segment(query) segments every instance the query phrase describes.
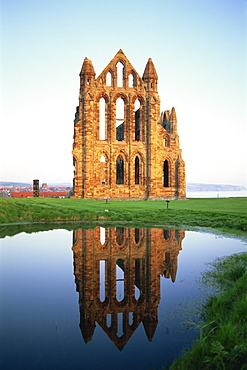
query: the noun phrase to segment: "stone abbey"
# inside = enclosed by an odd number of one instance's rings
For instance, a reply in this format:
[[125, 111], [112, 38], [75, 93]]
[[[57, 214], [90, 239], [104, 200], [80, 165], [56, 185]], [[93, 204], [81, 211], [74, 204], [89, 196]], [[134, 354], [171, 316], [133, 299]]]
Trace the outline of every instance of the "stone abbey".
[[160, 101], [158, 93], [158, 76], [151, 58], [147, 62], [142, 79], [121, 50], [121, 48], [97, 78], [91, 60], [85, 57], [80, 74], [80, 84], [79, 105], [76, 110], [74, 125], [73, 162], [74, 166], [74, 197], [81, 198], [103, 199], [107, 197], [118, 200], [125, 199], [184, 199], [186, 195], [185, 184], [185, 166], [179, 144], [179, 137], [177, 131], [177, 121], [175, 108], [160, 113]]

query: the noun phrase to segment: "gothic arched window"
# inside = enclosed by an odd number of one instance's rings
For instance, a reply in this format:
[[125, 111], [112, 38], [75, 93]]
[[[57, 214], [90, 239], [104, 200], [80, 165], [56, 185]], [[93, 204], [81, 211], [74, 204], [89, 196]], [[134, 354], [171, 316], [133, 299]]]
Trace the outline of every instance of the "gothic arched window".
[[124, 101], [121, 97], [116, 100], [116, 140], [119, 141], [123, 141], [124, 139]]
[[103, 302], [105, 301], [105, 285], [106, 265], [106, 261], [104, 260], [100, 260], [99, 263], [99, 277], [100, 295], [100, 301]]
[[168, 162], [166, 159], [164, 162], [163, 173], [164, 171], [164, 187], [169, 187], [169, 167]]
[[117, 69], [117, 86], [119, 87], [123, 87], [123, 75], [124, 67], [122, 63], [120, 62], [119, 61], [116, 65]]
[[135, 141], [140, 141], [140, 101], [137, 99], [135, 102], [134, 110], [135, 118]]
[[130, 74], [128, 78], [129, 82], [129, 87], [134, 87], [134, 78], [133, 74]]
[[135, 184], [139, 184], [140, 182], [140, 161], [138, 156], [136, 156], [135, 159]]
[[138, 258], [139, 259], [135, 259], [135, 298], [137, 301], [140, 297], [141, 279], [141, 270], [140, 259]]
[[124, 291], [124, 287], [125, 271], [124, 260], [122, 259], [117, 259], [116, 262], [116, 298], [118, 302], [119, 302], [123, 301], [125, 293]]
[[170, 231], [165, 229], [164, 230], [164, 239], [168, 240], [170, 236]]
[[105, 99], [102, 97], [99, 102], [100, 107], [99, 120], [99, 139], [101, 140], [105, 140], [106, 125], [105, 122]]
[[108, 72], [106, 75], [106, 86], [112, 86], [112, 76], [111, 72]]
[[116, 184], [124, 184], [124, 160], [122, 156], [120, 154], [117, 158], [116, 163]]
[[140, 240], [140, 229], [139, 228], [135, 228], [135, 243], [138, 244]]

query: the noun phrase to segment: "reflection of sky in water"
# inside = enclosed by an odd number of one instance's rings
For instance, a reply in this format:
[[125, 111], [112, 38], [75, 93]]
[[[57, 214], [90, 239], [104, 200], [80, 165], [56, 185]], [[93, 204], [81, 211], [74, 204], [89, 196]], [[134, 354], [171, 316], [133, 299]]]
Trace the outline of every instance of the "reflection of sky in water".
[[[78, 301], [79, 297], [75, 284], [72, 247], [72, 232], [63, 229], [29, 234], [22, 233], [12, 237], [7, 237], [1, 240], [1, 347], [2, 351], [1, 364], [2, 369], [24, 369], [28, 368], [43, 369], [116, 369], [157, 369], [167, 365], [180, 353], [181, 347], [191, 342], [195, 337], [194, 330], [180, 324], [185, 320], [186, 308], [193, 308], [193, 301], [200, 293], [196, 280], [205, 268], [205, 264], [219, 256], [232, 254], [247, 250], [246, 244], [236, 239], [187, 231], [178, 256], [178, 268], [175, 283], [161, 276], [160, 283], [161, 297], [158, 316], [159, 323], [154, 334], [152, 342], [148, 341], [143, 325], [139, 325], [121, 352], [116, 347], [103, 330], [97, 324], [91, 341], [85, 344], [79, 327], [80, 317]], [[120, 304], [125, 294], [123, 280], [128, 278], [124, 272], [123, 261], [119, 260], [116, 264], [116, 281], [117, 299]], [[106, 294], [104, 287], [106, 278], [105, 272], [106, 264], [102, 259], [99, 266], [100, 272], [99, 280], [101, 302], [103, 302]], [[117, 335], [121, 336], [124, 329], [121, 313], [119, 313]], [[135, 286], [134, 294], [137, 301], [140, 296], [140, 290]], [[106, 315], [106, 326], [111, 327], [111, 315]], [[104, 244], [106, 236], [101, 232], [101, 244]], [[129, 313], [129, 324], [133, 324], [133, 314]]]

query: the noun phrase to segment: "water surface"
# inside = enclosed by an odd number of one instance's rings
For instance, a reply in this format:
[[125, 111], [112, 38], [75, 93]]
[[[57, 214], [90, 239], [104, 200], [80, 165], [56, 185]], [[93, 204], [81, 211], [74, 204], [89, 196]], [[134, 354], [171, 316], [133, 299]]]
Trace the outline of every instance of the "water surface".
[[203, 298], [197, 280], [207, 267], [207, 263], [220, 256], [246, 251], [247, 247], [245, 243], [237, 239], [190, 231], [177, 230], [121, 228], [97, 228], [90, 230], [78, 229], [74, 231], [56, 230], [28, 234], [24, 233], [1, 239], [1, 369], [85, 369], [89, 370], [102, 369], [159, 369], [163, 366], [167, 366], [197, 337], [198, 333], [193, 326], [188, 325], [187, 320], [196, 320], [195, 306], [196, 300]]

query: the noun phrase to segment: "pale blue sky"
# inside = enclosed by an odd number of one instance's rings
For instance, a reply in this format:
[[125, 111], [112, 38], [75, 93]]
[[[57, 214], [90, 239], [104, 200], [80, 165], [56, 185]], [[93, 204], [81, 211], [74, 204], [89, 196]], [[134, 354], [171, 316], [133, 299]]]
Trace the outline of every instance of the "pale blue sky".
[[121, 47], [137, 72], [142, 76], [148, 57], [152, 58], [159, 77], [159, 93], [161, 100], [161, 111], [176, 107], [181, 148], [186, 165], [187, 182], [196, 182], [230, 184], [247, 186], [246, 125], [247, 80], [246, 61], [247, 39], [247, 2], [243, 0], [126, 0], [121, 2], [98, 0], [41, 0], [1, 0], [1, 69], [2, 107], [1, 132], [1, 169], [0, 180], [31, 182], [35, 177], [46, 183], [63, 182], [72, 182], [73, 174], [72, 158], [73, 124], [75, 109], [78, 104], [79, 74], [84, 57], [91, 59], [98, 76]]

